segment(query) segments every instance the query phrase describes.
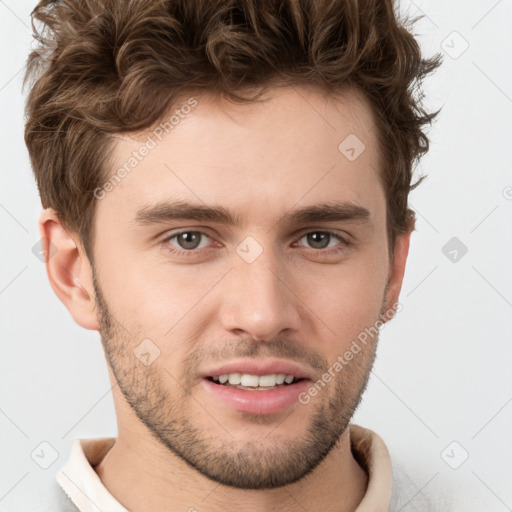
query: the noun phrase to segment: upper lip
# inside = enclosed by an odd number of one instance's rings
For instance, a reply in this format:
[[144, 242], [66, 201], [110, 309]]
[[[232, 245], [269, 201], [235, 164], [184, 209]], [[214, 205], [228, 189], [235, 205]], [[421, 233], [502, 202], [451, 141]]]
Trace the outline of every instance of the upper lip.
[[298, 379], [311, 379], [311, 372], [303, 366], [293, 361], [268, 358], [263, 359], [245, 359], [233, 360], [228, 363], [223, 364], [214, 368], [211, 368], [202, 373], [202, 377], [216, 377], [223, 375], [234, 373], [249, 374], [258, 376], [276, 374], [292, 375]]

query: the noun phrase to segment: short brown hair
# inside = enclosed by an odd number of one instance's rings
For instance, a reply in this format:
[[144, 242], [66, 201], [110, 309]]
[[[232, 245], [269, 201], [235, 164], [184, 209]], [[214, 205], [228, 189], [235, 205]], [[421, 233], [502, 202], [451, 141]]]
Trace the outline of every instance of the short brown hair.
[[[64, 226], [78, 233], [92, 263], [94, 213], [96, 200], [93, 192], [108, 175], [114, 133], [140, 132], [161, 120], [179, 97], [192, 91], [209, 91], [236, 101], [255, 101], [258, 95], [244, 96], [241, 91], [254, 88], [263, 90], [278, 79], [287, 84], [310, 84], [335, 92], [353, 85], [370, 101], [376, 122], [381, 158], [380, 175], [387, 199], [387, 233], [391, 257], [396, 237], [414, 227], [415, 214], [408, 206], [408, 195], [426, 176], [411, 184], [414, 163], [429, 149], [429, 141], [422, 128], [439, 113], [426, 113], [421, 104], [423, 94], [416, 94], [423, 78], [442, 64], [440, 53], [429, 59], [423, 58], [418, 43], [406, 25], [420, 19], [401, 21], [391, 0], [41, 0], [32, 13], [32, 26], [41, 46], [29, 54], [24, 84], [32, 83], [26, 106], [25, 139], [44, 208], [53, 207]], [[43, 27], [36, 30], [34, 20]]]

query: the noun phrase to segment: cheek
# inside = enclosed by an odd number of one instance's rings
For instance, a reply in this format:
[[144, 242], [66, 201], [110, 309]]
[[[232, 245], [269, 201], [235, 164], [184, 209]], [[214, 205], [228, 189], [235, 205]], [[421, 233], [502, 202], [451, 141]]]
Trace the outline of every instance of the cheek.
[[380, 314], [386, 281], [386, 268], [370, 261], [355, 265], [340, 266], [338, 270], [331, 268], [320, 272], [316, 272], [314, 278], [307, 280], [308, 285], [303, 287], [300, 296], [315, 315], [316, 320], [322, 330], [332, 342], [332, 349], [339, 352], [368, 327], [374, 325]]
[[116, 260], [112, 258], [110, 262], [102, 261], [102, 288], [105, 292], [112, 314], [131, 332], [160, 341], [165, 344], [179, 333], [187, 337], [183, 330], [192, 324], [199, 325], [201, 318], [197, 315], [208, 301], [208, 295], [229, 268], [182, 265], [172, 265], [166, 262], [157, 262], [132, 259]]

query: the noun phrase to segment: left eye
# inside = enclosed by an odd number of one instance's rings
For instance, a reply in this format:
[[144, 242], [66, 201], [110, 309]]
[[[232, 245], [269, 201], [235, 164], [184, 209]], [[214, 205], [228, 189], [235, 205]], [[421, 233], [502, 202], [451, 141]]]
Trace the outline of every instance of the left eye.
[[179, 244], [180, 248], [190, 251], [197, 249], [202, 248], [199, 243], [202, 237], [210, 238], [205, 234], [198, 231], [188, 231], [175, 234], [163, 241], [168, 242], [176, 238]]

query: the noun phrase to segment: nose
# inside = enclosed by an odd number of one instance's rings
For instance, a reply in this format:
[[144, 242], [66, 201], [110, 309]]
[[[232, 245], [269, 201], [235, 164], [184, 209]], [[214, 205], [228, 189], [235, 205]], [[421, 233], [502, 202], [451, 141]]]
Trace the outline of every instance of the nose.
[[220, 319], [224, 328], [234, 335], [245, 337], [250, 337], [260, 340], [270, 340], [284, 331], [296, 332], [299, 328], [301, 317], [301, 302], [293, 288], [296, 281], [290, 271], [286, 271], [283, 264], [277, 264], [274, 252], [266, 249], [256, 260], [250, 263], [235, 255], [234, 262], [234, 267], [227, 277], [227, 281], [224, 285]]

